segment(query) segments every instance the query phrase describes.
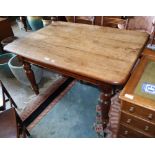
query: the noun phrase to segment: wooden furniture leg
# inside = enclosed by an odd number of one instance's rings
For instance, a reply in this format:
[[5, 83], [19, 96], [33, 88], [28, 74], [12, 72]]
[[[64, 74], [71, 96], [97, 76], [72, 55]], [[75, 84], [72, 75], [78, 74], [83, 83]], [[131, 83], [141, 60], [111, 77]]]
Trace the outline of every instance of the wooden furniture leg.
[[20, 18], [22, 21], [24, 25], [25, 31], [27, 31], [27, 26], [26, 19], [27, 21], [26, 16], [21, 16]]
[[151, 24], [153, 25], [153, 31], [151, 35], [151, 40], [150, 43], [152, 47], [155, 35], [155, 23]]
[[19, 123], [19, 131], [18, 131], [20, 134], [20, 129], [24, 139], [25, 137], [26, 139], [26, 136], [30, 137], [30, 134], [28, 130], [27, 130], [25, 125], [19, 116], [17, 112], [16, 111], [16, 115], [17, 123]]
[[99, 137], [103, 137], [105, 136], [105, 132], [104, 130], [107, 126], [109, 119], [109, 114], [108, 116], [109, 112], [111, 103], [112, 91], [112, 86], [107, 84], [105, 84], [103, 85], [98, 87], [101, 89], [101, 93], [99, 98], [98, 105], [96, 107], [96, 120], [95, 129]]
[[17, 107], [17, 105], [16, 104], [6, 89], [3, 85], [2, 83], [2, 89], [3, 87], [4, 95], [5, 93], [8, 98], [9, 99], [4, 101], [7, 102], [9, 100], [12, 108], [12, 104], [16, 109]]
[[101, 88], [101, 92], [99, 101], [101, 105], [102, 114], [103, 128], [104, 129], [106, 128], [109, 120], [109, 116], [108, 116], [110, 108], [111, 102], [112, 90], [112, 86], [107, 84], [103, 85]]
[[17, 105], [16, 104], [7, 90], [4, 86], [2, 82], [1, 81], [0, 79], [0, 87], [1, 91], [2, 99], [3, 106], [0, 107], [0, 110], [3, 110], [1, 111], [6, 110], [6, 102], [10, 101], [10, 103], [11, 107], [15, 106], [13, 107], [17, 108]]
[[101, 26], [103, 26], [104, 22], [103, 24], [104, 20], [103, 16], [101, 16], [101, 17]]
[[31, 84], [31, 86], [36, 95], [40, 94], [39, 93], [38, 85], [36, 83], [35, 77], [33, 72], [31, 68], [31, 65], [27, 62], [23, 61], [24, 69], [27, 76]]

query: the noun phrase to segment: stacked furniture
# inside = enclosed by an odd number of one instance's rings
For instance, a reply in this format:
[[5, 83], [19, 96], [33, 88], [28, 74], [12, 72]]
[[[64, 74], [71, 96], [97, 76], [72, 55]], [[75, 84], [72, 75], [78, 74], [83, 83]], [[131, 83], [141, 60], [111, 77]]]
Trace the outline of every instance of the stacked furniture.
[[106, 26], [116, 28], [123, 29], [127, 29], [129, 19], [128, 21], [128, 18], [123, 18], [125, 19], [121, 18], [118, 18], [114, 17], [116, 18], [112, 17], [102, 16], [101, 20], [101, 24], [102, 26]]
[[73, 18], [74, 23], [79, 23], [90, 24], [94, 25], [95, 23], [95, 16], [74, 16], [74, 20]]
[[79, 23], [88, 24], [96, 25], [105, 26], [116, 28], [125, 29], [127, 28], [128, 21], [127, 17], [126, 19], [124, 19], [120, 16], [66, 16], [66, 20], [69, 22]]
[[151, 49], [155, 49], [154, 43], [155, 31], [155, 16], [133, 16], [133, 17], [129, 19], [128, 25], [127, 29], [131, 30], [135, 30], [139, 31], [146, 32], [150, 35], [150, 39], [148, 43], [147, 47]]

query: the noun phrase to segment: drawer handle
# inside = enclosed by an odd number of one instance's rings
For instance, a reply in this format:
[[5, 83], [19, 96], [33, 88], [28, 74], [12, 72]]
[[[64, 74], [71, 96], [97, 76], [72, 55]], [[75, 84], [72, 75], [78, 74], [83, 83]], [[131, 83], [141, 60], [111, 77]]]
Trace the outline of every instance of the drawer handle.
[[134, 107], [130, 107], [129, 110], [129, 112], [134, 112], [135, 107], [134, 109]]
[[128, 131], [126, 129], [124, 132], [125, 135], [128, 135]]
[[131, 123], [131, 119], [127, 119], [126, 123], [129, 123], [127, 124]]
[[153, 118], [153, 114], [149, 114], [148, 117], [149, 120], [152, 120]]
[[149, 130], [149, 126], [145, 126], [144, 130], [147, 131]]

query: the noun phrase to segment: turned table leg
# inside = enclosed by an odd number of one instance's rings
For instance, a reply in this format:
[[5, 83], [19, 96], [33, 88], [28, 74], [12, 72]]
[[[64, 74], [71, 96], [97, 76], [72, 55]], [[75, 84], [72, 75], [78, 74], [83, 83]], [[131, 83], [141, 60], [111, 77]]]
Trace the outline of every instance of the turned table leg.
[[107, 84], [103, 84], [105, 85], [100, 86], [101, 93], [99, 98], [98, 105], [96, 107], [96, 113], [97, 111], [96, 118], [96, 131], [100, 137], [104, 137], [104, 130], [107, 126], [109, 119], [109, 114], [108, 116], [109, 112], [111, 103], [112, 90], [112, 86]]
[[108, 116], [111, 104], [112, 89], [112, 86], [108, 85], [103, 85], [105, 86], [101, 87], [100, 102], [100, 103], [102, 107], [102, 115], [103, 125], [103, 129], [105, 129], [109, 120], [109, 116]]
[[31, 86], [36, 95], [40, 94], [39, 93], [38, 85], [36, 83], [35, 77], [33, 72], [31, 68], [31, 65], [29, 63], [25, 62], [23, 62], [25, 72], [31, 84]]

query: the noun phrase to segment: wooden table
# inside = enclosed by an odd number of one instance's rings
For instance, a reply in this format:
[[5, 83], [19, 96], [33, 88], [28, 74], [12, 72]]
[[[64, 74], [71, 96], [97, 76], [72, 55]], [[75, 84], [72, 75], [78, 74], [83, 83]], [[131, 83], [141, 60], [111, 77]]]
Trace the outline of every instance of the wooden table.
[[20, 56], [20, 58], [23, 62], [25, 71], [31, 83], [32, 87], [36, 94], [40, 93], [39, 92], [37, 84], [36, 84], [34, 75], [31, 69], [30, 63], [36, 64], [43, 67], [48, 68], [55, 71], [68, 76], [71, 77], [89, 82], [98, 86], [101, 90], [100, 100], [99, 101], [102, 106], [103, 129], [107, 126], [108, 118], [108, 114], [110, 106], [112, 93], [112, 85], [123, 85], [127, 80], [130, 74], [130, 72], [136, 61], [143, 49], [148, 39], [148, 35], [146, 33], [142, 32], [123, 30], [105, 27], [88, 25], [84, 24], [78, 24], [66, 22], [55, 22], [50, 25], [21, 39], [19, 39], [8, 45], [3, 48], [7, 51], [12, 52]]

